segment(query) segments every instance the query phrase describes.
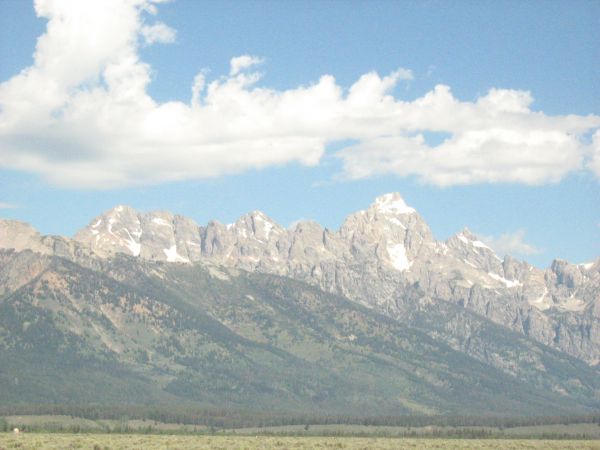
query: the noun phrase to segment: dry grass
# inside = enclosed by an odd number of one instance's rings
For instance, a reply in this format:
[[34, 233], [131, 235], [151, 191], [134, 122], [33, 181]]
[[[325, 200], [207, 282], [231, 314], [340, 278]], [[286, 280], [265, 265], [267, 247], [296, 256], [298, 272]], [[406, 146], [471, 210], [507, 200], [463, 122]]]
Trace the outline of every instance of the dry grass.
[[466, 440], [444, 439], [404, 439], [382, 438], [320, 437], [255, 437], [233, 436], [176, 436], [154, 435], [58, 434], [25, 433], [17, 435], [10, 433], [0, 433], [0, 450], [16, 449], [25, 450], [41, 449], [64, 450], [78, 449], [99, 450], [123, 450], [128, 449], [150, 450], [167, 449], [171, 450], [206, 449], [216, 450], [221, 449], [255, 450], [284, 449], [346, 449], [350, 450], [367, 449], [371, 450], [414, 449], [504, 449], [512, 450], [525, 449], [600, 449], [600, 441], [561, 441], [527, 440]]

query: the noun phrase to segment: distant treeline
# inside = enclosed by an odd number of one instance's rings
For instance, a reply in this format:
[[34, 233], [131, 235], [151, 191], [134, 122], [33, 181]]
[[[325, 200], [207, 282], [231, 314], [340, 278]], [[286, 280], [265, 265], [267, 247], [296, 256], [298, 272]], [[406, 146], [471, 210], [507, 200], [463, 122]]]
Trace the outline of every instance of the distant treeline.
[[477, 416], [459, 415], [417, 415], [375, 416], [363, 417], [343, 415], [300, 414], [232, 409], [208, 408], [197, 408], [185, 406], [156, 406], [58, 405], [26, 405], [0, 406], [0, 416], [27, 415], [61, 415], [85, 418], [91, 420], [110, 420], [123, 421], [137, 419], [185, 425], [198, 425], [217, 429], [263, 427], [294, 425], [356, 425], [410, 427], [436, 426], [441, 427], [483, 427], [508, 428], [526, 426], [591, 423], [600, 424], [600, 412], [586, 415], [558, 416], [503, 416], [481, 415]]
[[286, 430], [281, 431], [269, 428], [255, 432], [244, 434], [267, 436], [302, 436], [335, 437], [365, 437], [414, 438], [465, 439], [519, 439], [564, 440], [598, 440], [597, 434], [554, 431], [546, 431], [532, 430], [526, 433], [510, 434], [509, 429], [475, 428], [477, 427], [455, 428], [451, 427], [443, 428], [427, 427], [426, 429], [418, 428], [406, 428], [401, 431], [394, 429], [389, 430], [378, 428], [375, 433], [362, 430], [343, 429], [335, 430], [321, 430], [311, 431], [306, 429], [302, 431]]

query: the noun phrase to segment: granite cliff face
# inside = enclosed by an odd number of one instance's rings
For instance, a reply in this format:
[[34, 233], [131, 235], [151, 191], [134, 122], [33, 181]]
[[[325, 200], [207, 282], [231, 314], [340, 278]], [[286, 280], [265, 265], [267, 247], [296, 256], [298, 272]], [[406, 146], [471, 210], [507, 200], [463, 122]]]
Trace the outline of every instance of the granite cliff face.
[[[140, 213], [126, 206], [119, 206], [96, 218], [71, 240], [54, 237], [42, 237], [28, 225], [9, 221], [0, 221], [0, 247], [22, 249], [75, 258], [90, 254], [105, 258], [121, 253], [145, 260], [190, 264], [200, 261], [255, 272], [281, 275], [307, 282], [331, 293], [339, 294], [407, 323], [426, 320], [428, 333], [447, 342], [455, 349], [478, 354], [480, 359], [495, 360], [497, 365], [511, 364], [493, 351], [475, 350], [472, 345], [476, 338], [464, 321], [475, 324], [480, 316], [595, 365], [600, 364], [600, 260], [584, 265], [576, 265], [556, 260], [547, 271], [507, 256], [503, 260], [467, 229], [463, 230], [444, 242], [435, 240], [427, 224], [414, 208], [407, 205], [398, 193], [381, 195], [365, 210], [350, 215], [337, 232], [325, 229], [315, 222], [300, 222], [291, 229], [284, 228], [260, 211], [254, 211], [227, 225], [213, 221], [202, 227], [190, 219], [165, 212]], [[452, 305], [470, 313], [461, 317], [451, 314], [448, 309]]]

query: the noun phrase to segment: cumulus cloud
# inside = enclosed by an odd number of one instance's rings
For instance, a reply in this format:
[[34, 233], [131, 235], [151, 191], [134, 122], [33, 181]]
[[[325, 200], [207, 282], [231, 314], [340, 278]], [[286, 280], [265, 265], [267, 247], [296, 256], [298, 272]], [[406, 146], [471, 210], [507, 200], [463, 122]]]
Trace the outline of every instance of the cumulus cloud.
[[[599, 163], [581, 137], [600, 127], [600, 116], [551, 116], [531, 110], [532, 95], [528, 92], [494, 88], [476, 101], [459, 101], [447, 86], [440, 85], [414, 101], [402, 101], [391, 93], [399, 81], [413, 79], [412, 71], [401, 68], [387, 75], [367, 72], [346, 90], [330, 75], [323, 75], [317, 82], [281, 91], [258, 85], [261, 75], [252, 69], [263, 60], [250, 54], [231, 58], [229, 74], [211, 80], [201, 70], [190, 84], [190, 101], [157, 102], [147, 92], [152, 68], [139, 57], [139, 45], [174, 41], [176, 32], [161, 22], [145, 23], [149, 15], [157, 15], [156, 0], [36, 0], [35, 6], [38, 16], [48, 19], [46, 31], [37, 41], [33, 65], [0, 85], [0, 167], [39, 173], [51, 183], [70, 187], [110, 188], [234, 174], [249, 169], [295, 163], [317, 165], [330, 142], [356, 142], [336, 153], [343, 165], [343, 178], [354, 179], [387, 174], [416, 177], [424, 182], [439, 185], [500, 182], [537, 184], [557, 181], [569, 173], [586, 167], [600, 175]], [[443, 143], [427, 144], [427, 132], [448, 134]]]
[[[500, 89], [493, 89], [475, 102], [461, 102], [453, 96], [448, 86], [439, 85], [423, 97], [408, 103], [396, 102], [398, 125], [402, 131], [394, 135], [363, 141], [341, 151], [338, 156], [342, 159], [346, 176], [355, 179], [390, 173], [402, 176], [413, 176], [424, 182], [442, 186], [462, 184], [508, 182], [539, 184], [558, 181], [570, 172], [581, 169], [588, 149], [581, 136], [588, 130], [600, 126], [599, 116], [551, 116], [529, 110], [533, 98], [529, 92]], [[424, 131], [445, 132], [451, 135], [438, 145], [428, 145]]]
[[481, 240], [493, 249], [497, 253], [501, 255], [512, 254], [527, 255], [531, 255], [540, 253], [540, 250], [525, 241], [525, 230], [518, 230], [511, 233], [505, 233], [498, 237], [486, 236], [481, 237]]
[[252, 66], [260, 64], [264, 62], [261, 58], [255, 56], [247, 55], [243, 55], [232, 58], [230, 62], [230, 76], [235, 76], [244, 69], [248, 68]]
[[142, 35], [148, 44], [159, 43], [171, 43], [175, 41], [176, 35], [175, 30], [160, 22], [150, 25], [142, 26], [141, 31]]
[[600, 178], [600, 130], [594, 133], [592, 140], [592, 157], [589, 163], [589, 169], [596, 174], [596, 176]]

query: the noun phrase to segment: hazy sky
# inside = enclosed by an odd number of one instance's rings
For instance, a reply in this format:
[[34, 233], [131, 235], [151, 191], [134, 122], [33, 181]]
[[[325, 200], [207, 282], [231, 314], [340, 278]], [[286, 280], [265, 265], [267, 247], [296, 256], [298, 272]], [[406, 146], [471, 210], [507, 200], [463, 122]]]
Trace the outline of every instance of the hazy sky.
[[502, 253], [509, 252], [545, 267], [555, 257], [583, 263], [600, 255], [600, 1], [392, 1], [191, 1], [159, 2], [147, 0], [0, 1], [0, 216], [27, 220], [44, 233], [71, 235], [98, 214], [120, 203], [144, 210], [168, 209], [204, 223], [212, 218], [229, 223], [247, 211], [260, 209], [285, 226], [303, 217], [336, 229], [350, 212], [367, 207], [381, 193], [397, 191], [426, 219], [438, 239], [444, 239], [466, 226]]

